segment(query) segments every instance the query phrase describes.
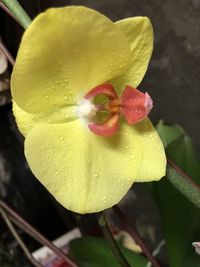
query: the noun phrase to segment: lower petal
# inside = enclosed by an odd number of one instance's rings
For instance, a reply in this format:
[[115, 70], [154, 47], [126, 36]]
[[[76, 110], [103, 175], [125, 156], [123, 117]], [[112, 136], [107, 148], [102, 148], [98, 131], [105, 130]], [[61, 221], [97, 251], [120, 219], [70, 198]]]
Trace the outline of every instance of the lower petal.
[[139, 123], [134, 126], [134, 127], [138, 134], [140, 140], [142, 155], [142, 163], [140, 167], [140, 169], [135, 180], [135, 182], [142, 182], [157, 181], [164, 176], [165, 176], [166, 170], [166, 159], [164, 147], [162, 142], [158, 134], [153, 126], [151, 122], [147, 117], [146, 119]]
[[111, 138], [100, 137], [92, 133], [86, 126], [82, 125], [80, 119], [66, 123], [60, 124], [41, 124], [34, 128], [27, 136], [25, 143], [25, 154], [31, 169], [34, 174], [40, 181], [61, 204], [66, 208], [75, 212], [82, 213], [88, 213], [100, 211], [110, 207], [119, 202], [129, 189], [137, 176], [137, 174], [142, 163], [141, 159], [142, 154], [140, 140], [140, 132], [125, 124], [121, 125], [119, 132]]

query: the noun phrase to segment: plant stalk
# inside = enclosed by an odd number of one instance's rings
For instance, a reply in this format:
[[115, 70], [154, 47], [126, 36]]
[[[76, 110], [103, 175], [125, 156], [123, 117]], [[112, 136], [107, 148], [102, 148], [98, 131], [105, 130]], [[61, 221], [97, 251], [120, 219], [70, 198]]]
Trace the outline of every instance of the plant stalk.
[[191, 177], [186, 174], [173, 162], [169, 159], [168, 160], [167, 172], [166, 176], [167, 178], [174, 187], [179, 191], [197, 207], [200, 209], [200, 186], [193, 181]]
[[18, 234], [11, 222], [6, 213], [7, 212], [3, 212], [5, 211], [0, 207], [0, 212], [2, 216], [2, 217], [4, 220], [10, 231], [14, 237], [17, 241], [21, 248], [24, 252], [29, 261], [36, 267], [43, 267], [32, 255], [28, 248], [27, 248], [25, 244]]
[[151, 252], [148, 249], [143, 241], [140, 237], [136, 230], [135, 230], [126, 217], [121, 211], [117, 205], [116, 205], [112, 207], [114, 211], [115, 212], [122, 222], [126, 229], [136, 242], [141, 248], [144, 254], [154, 267], [160, 267], [159, 263], [156, 260], [153, 256]]
[[30, 18], [26, 12], [22, 7], [17, 0], [1, 0], [11, 12], [13, 15], [25, 30], [29, 25], [31, 23], [31, 19]]
[[111, 249], [116, 258], [122, 267], [131, 267], [130, 265], [120, 250], [117, 243], [116, 242], [112, 234], [110, 229], [104, 212], [103, 211], [100, 215], [98, 220], [103, 234]]

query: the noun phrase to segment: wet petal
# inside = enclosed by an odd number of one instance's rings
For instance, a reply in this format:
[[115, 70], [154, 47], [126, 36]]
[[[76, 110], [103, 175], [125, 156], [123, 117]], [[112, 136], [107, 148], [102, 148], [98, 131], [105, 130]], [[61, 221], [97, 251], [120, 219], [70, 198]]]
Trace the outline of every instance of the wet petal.
[[161, 140], [151, 122], [147, 117], [146, 119], [139, 123], [135, 125], [134, 124], [135, 131], [136, 130], [140, 140], [142, 155], [142, 164], [135, 180], [137, 182], [143, 182], [156, 181], [165, 176], [166, 170], [166, 158], [164, 148]]
[[153, 47], [153, 31], [152, 26], [150, 20], [146, 17], [135, 17], [133, 18], [129, 18], [116, 22], [116, 26], [118, 26], [126, 36], [129, 42], [131, 50], [131, 67], [120, 76], [112, 80], [111, 82], [115, 87], [115, 89], [122, 93], [122, 92], [127, 84], [133, 87], [137, 88], [143, 78], [148, 66], [150, 58], [152, 53]]
[[81, 121], [76, 120], [65, 124], [61, 124], [49, 125], [45, 124], [35, 127], [28, 135], [25, 142], [25, 154], [32, 171], [40, 181], [63, 206], [70, 210], [80, 213], [85, 213], [96, 212], [110, 207], [119, 202], [131, 186], [141, 164], [141, 147], [138, 132], [131, 127], [124, 124], [119, 132], [111, 138], [100, 137], [92, 133], [86, 126], [81, 124]]
[[73, 6], [62, 8], [52, 8], [41, 14], [33, 21], [24, 34], [20, 47], [12, 77], [12, 95], [18, 106], [28, 112], [35, 113], [42, 112], [62, 106], [74, 104], [86, 94], [90, 89], [111, 79], [121, 74], [128, 66], [130, 59], [130, 50], [128, 42], [124, 35], [116, 25], [103, 15], [94, 10], [89, 9], [85, 7], [77, 7]]
[[17, 124], [19, 130], [22, 134], [25, 137], [37, 124], [46, 123], [52, 124], [53, 123], [64, 123], [77, 119], [76, 110], [77, 109], [73, 106], [68, 106], [58, 109], [54, 110], [53, 112], [45, 113], [37, 113], [35, 114], [26, 112], [17, 105], [15, 101], [13, 101], [13, 111]]

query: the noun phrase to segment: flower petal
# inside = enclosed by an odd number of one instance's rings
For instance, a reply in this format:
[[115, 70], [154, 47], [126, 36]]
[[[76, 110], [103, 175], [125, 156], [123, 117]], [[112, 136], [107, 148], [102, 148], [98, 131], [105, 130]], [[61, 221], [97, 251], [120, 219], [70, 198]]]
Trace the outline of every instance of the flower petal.
[[76, 120], [65, 124], [56, 124], [52, 125], [44, 124], [39, 125], [32, 130], [27, 136], [25, 143], [25, 154], [32, 171], [39, 180], [64, 207], [73, 211], [80, 213], [85, 213], [96, 212], [110, 207], [119, 202], [131, 186], [141, 164], [141, 147], [138, 133], [135, 129], [124, 124], [119, 132], [111, 138], [100, 137], [92, 133], [86, 126], [82, 125], [80, 121]]
[[46, 123], [52, 124], [53, 123], [64, 123], [77, 119], [76, 110], [74, 106], [67, 106], [60, 109], [54, 110], [53, 112], [45, 113], [37, 113], [35, 114], [26, 112], [17, 105], [15, 101], [13, 101], [13, 111], [17, 124], [19, 131], [23, 134], [21, 135], [26, 136], [37, 124]]
[[119, 28], [111, 21], [103, 15], [94, 10], [83, 7], [72, 6], [61, 8], [52, 8], [41, 14], [33, 21], [24, 34], [20, 47], [12, 77], [12, 95], [18, 106], [30, 113], [44, 112], [50, 109], [66, 105], [72, 105], [85, 95], [87, 91], [98, 85], [103, 83], [121, 74], [129, 66], [130, 60], [130, 50], [128, 42], [126, 38]]
[[164, 176], [165, 176], [166, 170], [166, 158], [163, 144], [158, 134], [153, 126], [151, 122], [147, 117], [146, 119], [139, 123], [134, 126], [137, 131], [140, 138], [141, 149], [142, 153], [142, 164], [135, 180], [135, 182], [142, 182], [157, 181]]
[[137, 88], [143, 78], [148, 66], [150, 58], [152, 53], [153, 47], [153, 31], [152, 26], [150, 20], [146, 17], [135, 17], [133, 18], [129, 18], [121, 20], [116, 22], [116, 26], [118, 26], [125, 35], [130, 43], [131, 53], [131, 61], [130, 68], [121, 75], [122, 76], [117, 77], [110, 81], [114, 86], [117, 91], [122, 93], [122, 92], [127, 84], [133, 87]]

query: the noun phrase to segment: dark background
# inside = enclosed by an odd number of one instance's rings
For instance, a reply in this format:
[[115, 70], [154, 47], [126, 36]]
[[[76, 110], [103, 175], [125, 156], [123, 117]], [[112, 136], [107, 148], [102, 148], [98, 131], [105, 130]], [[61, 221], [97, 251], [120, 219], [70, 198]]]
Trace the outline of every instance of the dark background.
[[[75, 0], [71, 1], [67, 0], [45, 0], [41, 1], [37, 0], [20, 0], [21, 3], [32, 19], [40, 12], [50, 6], [79, 5], [87, 6], [98, 10], [109, 17], [114, 21], [127, 17], [136, 16], [148, 16], [151, 20], [154, 28], [155, 36], [154, 52], [146, 75], [139, 88], [148, 91], [154, 99], [154, 107], [150, 116], [155, 123], [162, 119], [166, 122], [171, 124], [175, 123], [179, 124], [187, 131], [200, 149], [200, 141], [199, 137], [200, 127], [199, 119], [200, 115], [200, 87], [199, 83], [200, 61], [200, 0], [95, 0]], [[16, 129], [12, 115], [11, 104], [9, 104], [0, 107], [0, 198], [3, 199], [13, 207], [30, 222], [51, 239], [78, 225], [87, 231], [88, 225], [93, 225], [95, 219], [88, 215], [81, 217], [65, 210], [51, 198], [44, 188], [40, 185], [30, 172], [26, 163], [23, 153], [23, 142]], [[0, 35], [8, 48], [15, 57], [23, 30], [19, 25], [18, 25], [0, 9]], [[160, 231], [158, 225], [160, 220], [156, 217], [157, 211], [150, 204], [146, 207], [145, 200], [133, 209], [131, 215], [136, 218], [138, 211], [142, 217], [145, 213], [149, 219], [149, 214], [152, 214], [150, 220], [156, 221], [156, 228]], [[143, 196], [143, 192], [139, 185], [134, 187], [134, 194]], [[2, 237], [7, 241], [9, 240], [8, 232], [3, 231]], [[34, 242], [31, 247], [35, 248]], [[2, 244], [0, 239], [0, 250]], [[141, 216], [138, 220], [141, 222]], [[11, 66], [9, 70], [11, 73]]]

